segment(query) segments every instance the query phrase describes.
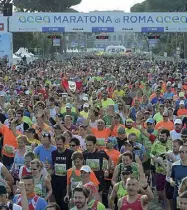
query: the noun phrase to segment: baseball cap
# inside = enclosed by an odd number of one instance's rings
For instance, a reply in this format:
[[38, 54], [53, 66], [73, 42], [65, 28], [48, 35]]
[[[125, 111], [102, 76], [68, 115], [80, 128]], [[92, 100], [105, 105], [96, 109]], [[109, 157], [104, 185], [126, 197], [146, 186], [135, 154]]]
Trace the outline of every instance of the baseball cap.
[[91, 168], [87, 165], [85, 165], [81, 167], [80, 171], [84, 171], [88, 173], [91, 173]]
[[87, 103], [86, 102], [83, 106], [83, 108], [86, 108], [84, 107], [89, 108], [89, 104]]
[[125, 134], [126, 132], [124, 127], [120, 126], [117, 131], [118, 134]]
[[179, 104], [180, 105], [184, 105], [185, 104], [184, 101], [185, 100], [181, 100]]
[[69, 103], [67, 103], [66, 106], [66, 108], [72, 108], [72, 105]]
[[184, 95], [184, 92], [180, 92], [179, 95], [179, 97], [184, 97], [185, 93]]
[[84, 101], [88, 101], [88, 97], [86, 96], [85, 96], [81, 99]]
[[166, 85], [167, 86], [171, 86], [171, 82], [169, 80]]
[[146, 120], [146, 123], [150, 123], [153, 124], [154, 123], [154, 119], [150, 118]]
[[112, 143], [114, 147], [115, 146], [117, 145], [117, 139], [114, 137], [108, 137], [107, 142], [108, 143]]
[[182, 120], [180, 119], [176, 119], [174, 122], [174, 124], [182, 124]]
[[76, 125], [83, 125], [84, 123], [84, 118], [80, 117], [79, 117], [76, 122]]

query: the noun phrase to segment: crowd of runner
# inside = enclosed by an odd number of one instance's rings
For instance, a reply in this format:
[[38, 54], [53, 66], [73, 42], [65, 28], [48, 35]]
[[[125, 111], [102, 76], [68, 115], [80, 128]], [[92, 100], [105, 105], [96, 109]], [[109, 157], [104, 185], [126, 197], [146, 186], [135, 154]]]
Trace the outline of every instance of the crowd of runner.
[[102, 210], [106, 209], [117, 210], [146, 210], [153, 199], [157, 199], [161, 209], [170, 210], [187, 210], [187, 67], [186, 63], [161, 62], [151, 61], [144, 58], [132, 55], [121, 56], [96, 56], [92, 55], [69, 59], [60, 62], [54, 61], [39, 61], [26, 65], [18, 65], [11, 68], [0, 67], [0, 124], [1, 146], [0, 179], [0, 210], [70, 210]]

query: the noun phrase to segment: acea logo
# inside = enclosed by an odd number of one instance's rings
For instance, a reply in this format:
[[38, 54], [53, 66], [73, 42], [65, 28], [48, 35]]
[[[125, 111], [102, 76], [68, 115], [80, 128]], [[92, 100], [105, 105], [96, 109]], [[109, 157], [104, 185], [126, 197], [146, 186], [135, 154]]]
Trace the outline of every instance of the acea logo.
[[50, 23], [51, 21], [50, 17], [48, 16], [33, 16], [29, 15], [31, 16], [19, 16], [19, 22], [22, 23], [32, 23], [30, 24], [34, 23], [32, 24], [37, 23], [42, 23], [40, 24], [45, 23]]

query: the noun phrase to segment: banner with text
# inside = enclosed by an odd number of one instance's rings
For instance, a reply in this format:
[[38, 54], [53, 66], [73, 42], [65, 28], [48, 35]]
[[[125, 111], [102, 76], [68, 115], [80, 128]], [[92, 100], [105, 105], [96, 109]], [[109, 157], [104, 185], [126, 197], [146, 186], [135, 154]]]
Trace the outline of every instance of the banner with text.
[[53, 33], [60, 32], [141, 32], [145, 33], [150, 32], [187, 32], [187, 13], [134, 13], [112, 12], [92, 12], [90, 13], [16, 13], [10, 18], [9, 27], [10, 32], [49, 32]]

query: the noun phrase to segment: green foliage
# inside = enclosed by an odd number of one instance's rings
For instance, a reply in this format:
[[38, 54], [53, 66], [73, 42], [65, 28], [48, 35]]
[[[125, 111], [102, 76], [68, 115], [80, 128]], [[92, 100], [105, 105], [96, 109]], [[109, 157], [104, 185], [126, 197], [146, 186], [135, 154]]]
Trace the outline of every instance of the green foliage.
[[79, 4], [82, 1], [80, 0], [15, 0], [13, 1], [15, 6], [25, 11], [29, 11], [34, 12], [36, 11], [41, 12], [65, 12], [72, 6]]

